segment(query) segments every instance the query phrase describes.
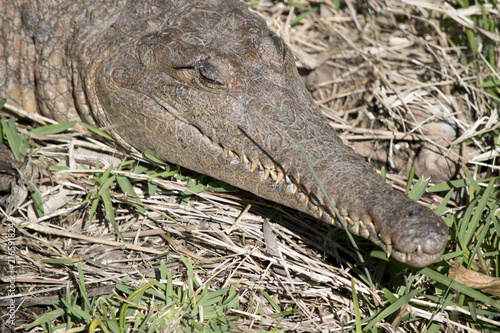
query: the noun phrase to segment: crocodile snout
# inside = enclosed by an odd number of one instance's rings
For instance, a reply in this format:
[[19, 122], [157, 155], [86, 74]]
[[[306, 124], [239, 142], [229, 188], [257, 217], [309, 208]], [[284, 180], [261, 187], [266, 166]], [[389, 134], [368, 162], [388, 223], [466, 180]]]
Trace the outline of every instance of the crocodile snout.
[[390, 215], [393, 217], [400, 216], [397, 220], [390, 218], [387, 224], [390, 228], [386, 228], [392, 244], [388, 248], [392, 251], [391, 255], [396, 259], [412, 266], [419, 267], [423, 267], [437, 260], [443, 253], [447, 243], [448, 235], [448, 228], [444, 221], [430, 210], [413, 201], [409, 201], [404, 204], [399, 206], [399, 214]]

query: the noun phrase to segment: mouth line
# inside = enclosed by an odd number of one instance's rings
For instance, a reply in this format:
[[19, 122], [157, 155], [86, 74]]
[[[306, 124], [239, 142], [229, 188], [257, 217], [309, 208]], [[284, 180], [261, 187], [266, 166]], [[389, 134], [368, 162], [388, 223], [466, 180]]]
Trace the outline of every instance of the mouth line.
[[[294, 197], [301, 204], [307, 206], [309, 214], [329, 224], [334, 225], [340, 229], [344, 229], [344, 227], [337, 217], [333, 209], [321, 199], [320, 199], [292, 176], [288, 175], [283, 169], [274, 162], [274, 168], [267, 167], [257, 160], [251, 160], [244, 154], [239, 153], [217, 142], [213, 139], [202, 132], [198, 127], [190, 125], [198, 131], [205, 141], [215, 148], [219, 149], [226, 156], [245, 165], [246, 169], [252, 173], [259, 172], [263, 181], [272, 179], [277, 184], [284, 182], [285, 187]], [[413, 252], [404, 251], [394, 247], [392, 240], [379, 234], [373, 222], [369, 220], [353, 219], [347, 216], [341, 216], [345, 223], [347, 230], [351, 233], [369, 240], [383, 249], [386, 253], [388, 257], [392, 257], [404, 263], [419, 262], [419, 258], [424, 259], [430, 257], [437, 258], [441, 254], [433, 254], [425, 253], [420, 244]]]

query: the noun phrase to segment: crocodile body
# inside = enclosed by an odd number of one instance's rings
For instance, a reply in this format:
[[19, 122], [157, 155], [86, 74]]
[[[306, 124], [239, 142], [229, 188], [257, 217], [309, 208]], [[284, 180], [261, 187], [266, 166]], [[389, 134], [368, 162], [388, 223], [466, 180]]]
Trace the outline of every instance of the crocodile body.
[[364, 160], [341, 142], [326, 121], [299, 77], [291, 52], [281, 39], [267, 28], [264, 21], [236, 0], [202, 0], [198, 1], [164, 0], [133, 1], [121, 0], [60, 1], [54, 0], [22, 1], [0, 0], [2, 34], [0, 56], [0, 95], [31, 112], [38, 112], [59, 121], [78, 119], [108, 130], [125, 147], [148, 153], [247, 190], [259, 196], [300, 210], [328, 223], [340, 226], [281, 117], [278, 108], [295, 134], [325, 189], [351, 231], [384, 247], [395, 259], [419, 267], [427, 265], [440, 257], [446, 245], [448, 229], [445, 223], [431, 211], [392, 189]]

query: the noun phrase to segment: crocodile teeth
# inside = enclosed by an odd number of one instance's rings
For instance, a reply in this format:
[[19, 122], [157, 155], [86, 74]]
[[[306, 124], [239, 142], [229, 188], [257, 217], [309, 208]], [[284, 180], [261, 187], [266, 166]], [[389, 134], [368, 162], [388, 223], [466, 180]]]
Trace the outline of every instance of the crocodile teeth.
[[[370, 221], [364, 221], [364, 224], [374, 232], [376, 232], [375, 225]], [[390, 242], [390, 238], [389, 241], [386, 242], [386, 244], [389, 244]]]
[[230, 155], [230, 151], [226, 148], [223, 148], [223, 152], [227, 155]]
[[296, 186], [293, 182], [292, 184], [292, 193], [295, 194], [296, 193], [298, 189], [297, 184]]
[[275, 178], [276, 183], [280, 183], [281, 181], [282, 179], [283, 181], [284, 175], [284, 174], [278, 171], [277, 173], [276, 180]]
[[264, 179], [267, 179], [269, 177], [270, 173], [269, 169], [265, 168], [267, 169], [264, 169]]
[[367, 239], [371, 239], [370, 237], [371, 235], [369, 229], [361, 229], [360, 233], [360, 237], [361, 236]]
[[234, 151], [229, 150], [228, 153], [228, 154], [230, 157], [234, 157], [236, 155], [232, 152]]
[[357, 224], [360, 226], [358, 235], [363, 236], [361, 237], [369, 238], [370, 234], [370, 232], [365, 223], [363, 223], [360, 219]]
[[243, 163], [250, 163], [247, 156], [245, 155], [243, 155], [242, 158]]
[[341, 216], [346, 217], [344, 216], [348, 216], [347, 211], [345, 208], [340, 208], [339, 206], [338, 210]]
[[310, 201], [310, 197], [307, 195], [305, 195], [305, 200], [304, 200], [306, 205], [308, 205], [309, 201]]
[[421, 245], [418, 245], [417, 248], [416, 252], [418, 256], [419, 254], [419, 256], [423, 255], [423, 250]]
[[349, 217], [344, 217], [344, 221], [348, 223], [349, 225], [353, 225], [355, 224], [353, 220]]
[[270, 173], [271, 177], [275, 182], [277, 179], [277, 172], [275, 170], [271, 170]]
[[411, 261], [411, 253], [407, 253], [406, 255], [407, 259], [407, 261]]
[[[386, 246], [391, 246], [392, 248], [392, 241], [389, 235], [383, 236], [379, 233], [377, 236]], [[373, 224], [370, 222], [371, 229], [372, 227], [375, 232], [375, 230]]]
[[401, 253], [401, 259], [400, 257], [401, 262], [405, 263], [407, 261], [407, 257], [406, 253]]
[[393, 245], [391, 244], [387, 245], [386, 246], [387, 257], [390, 257], [392, 253], [393, 249]]
[[354, 223], [354, 224], [350, 230], [353, 234], [358, 235], [360, 235], [360, 227], [359, 223]]
[[324, 207], [320, 205], [319, 207], [318, 205], [318, 216], [321, 217], [322, 217], [322, 216], [324, 212]]
[[256, 163], [252, 162], [251, 165], [251, 172], [254, 172], [258, 167], [258, 165]]
[[334, 219], [329, 213], [325, 210], [322, 217], [324, 220], [331, 224], [333, 224], [335, 220]]

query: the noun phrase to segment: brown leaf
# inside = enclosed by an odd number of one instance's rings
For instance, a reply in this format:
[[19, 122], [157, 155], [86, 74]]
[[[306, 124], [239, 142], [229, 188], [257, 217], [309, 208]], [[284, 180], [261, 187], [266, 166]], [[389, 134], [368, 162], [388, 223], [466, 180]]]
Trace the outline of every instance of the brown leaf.
[[453, 260], [449, 260], [450, 268], [448, 275], [450, 278], [471, 288], [500, 297], [500, 279], [493, 277], [477, 272], [472, 271], [467, 269], [457, 262]]

